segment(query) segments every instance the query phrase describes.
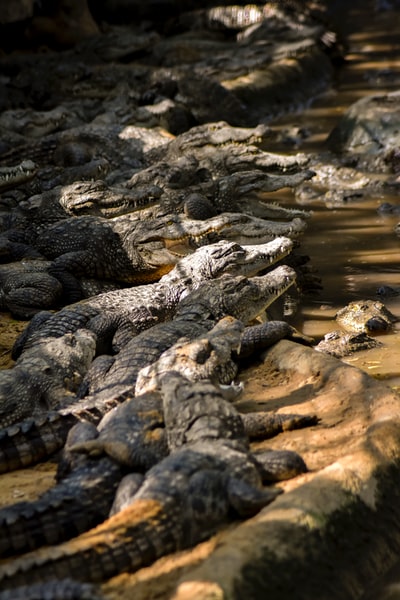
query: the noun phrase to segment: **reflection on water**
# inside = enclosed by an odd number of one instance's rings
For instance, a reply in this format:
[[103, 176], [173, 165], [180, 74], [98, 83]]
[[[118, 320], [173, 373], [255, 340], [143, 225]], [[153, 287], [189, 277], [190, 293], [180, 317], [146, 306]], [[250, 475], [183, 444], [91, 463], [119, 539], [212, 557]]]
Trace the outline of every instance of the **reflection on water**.
[[[313, 215], [306, 233], [301, 242], [301, 250], [311, 257], [311, 263], [321, 278], [323, 287], [318, 296], [305, 298], [295, 324], [305, 333], [319, 339], [327, 332], [338, 328], [334, 318], [336, 311], [349, 302], [358, 299], [378, 299], [376, 292], [380, 286], [385, 285], [400, 289], [400, 262], [399, 257], [400, 239], [396, 237], [393, 228], [400, 220], [400, 215], [382, 215], [377, 213], [377, 207], [385, 201], [400, 205], [400, 197], [381, 191], [376, 195], [358, 200], [353, 200], [331, 209], [321, 202], [303, 208], [312, 208]], [[348, 106], [362, 97], [375, 93], [389, 92], [400, 88], [400, 43], [396, 22], [391, 12], [374, 13], [365, 5], [361, 11], [353, 10], [354, 19], [347, 19], [347, 27], [357, 29], [349, 34], [349, 53], [346, 57], [346, 63], [340, 71], [335, 89], [326, 93], [300, 114], [296, 116], [296, 127], [309, 132], [309, 136], [292, 150], [312, 153], [325, 151], [324, 142], [327, 136]], [[400, 323], [392, 333], [379, 337], [384, 344], [383, 348], [358, 353], [345, 361], [364, 369], [372, 375], [387, 380], [392, 386], [400, 388]], [[387, 307], [400, 319], [400, 295], [382, 299]], [[274, 130], [281, 131], [293, 125], [293, 116], [286, 118], [282, 117], [271, 125]], [[281, 143], [280, 147], [269, 149], [290, 150]]]

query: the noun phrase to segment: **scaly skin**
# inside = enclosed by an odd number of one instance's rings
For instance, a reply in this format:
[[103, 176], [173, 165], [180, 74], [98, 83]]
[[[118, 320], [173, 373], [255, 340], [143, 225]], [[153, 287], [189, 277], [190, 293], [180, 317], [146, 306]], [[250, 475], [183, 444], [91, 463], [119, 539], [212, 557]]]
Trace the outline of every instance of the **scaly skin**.
[[[81, 581], [98, 582], [125, 571], [132, 571], [149, 564], [165, 554], [194, 544], [208, 537], [234, 512], [243, 517], [251, 515], [273, 500], [278, 492], [261, 489], [261, 480], [264, 467], [251, 455], [240, 417], [231, 404], [226, 402], [214, 386], [203, 382], [194, 384], [172, 373], [162, 384], [162, 390], [165, 420], [171, 454], [150, 470], [138, 491], [134, 493], [131, 504], [91, 531], [56, 547], [45, 548], [0, 566], [0, 581], [4, 588], [52, 579], [55, 575], [60, 578], [71, 577]], [[301, 465], [300, 472], [307, 469], [296, 454], [296, 461]], [[278, 463], [283, 461], [279, 454]]]
[[166, 374], [172, 371], [177, 372], [192, 381], [208, 379], [214, 382], [229, 385], [236, 376], [238, 368], [232, 357], [233, 351], [239, 348], [244, 327], [243, 323], [231, 317], [223, 317], [210, 331], [190, 341], [184, 337], [160, 355], [158, 360], [141, 369], [138, 374], [135, 389], [136, 395], [158, 389], [161, 381]]
[[27, 351], [17, 362], [13, 369], [5, 370], [0, 373], [0, 425], [4, 428], [24, 419], [59, 405], [68, 393], [72, 394], [76, 391], [94, 356], [95, 350], [95, 338], [92, 332], [85, 330], [79, 330], [74, 333], [44, 341]]
[[[43, 545], [59, 543], [87, 530], [106, 518], [111, 508], [117, 486], [122, 477], [124, 468], [142, 472], [146, 471], [166, 456], [168, 451], [163, 429], [164, 425], [161, 400], [158, 394], [147, 394], [131, 400], [126, 398], [117, 411], [110, 411], [98, 426], [98, 430], [87, 423], [79, 422], [70, 432], [67, 442], [66, 460], [62, 461], [59, 471], [61, 475], [66, 471], [70, 471], [57, 485], [46, 492], [37, 501], [27, 502], [20, 502], [0, 510], [0, 555], [5, 556], [28, 551]], [[87, 454], [79, 455], [75, 451], [71, 456], [71, 448], [79, 449], [83, 445]], [[98, 456], [104, 448], [112, 458]], [[95, 436], [99, 436], [99, 442], [97, 446]]]
[[136, 212], [111, 219], [89, 215], [64, 219], [43, 230], [31, 228], [21, 234], [13, 232], [10, 236], [18, 242], [30, 243], [46, 258], [53, 261], [48, 273], [61, 281], [65, 299], [72, 301], [81, 299], [83, 293], [78, 278], [86, 277], [112, 281], [122, 284], [137, 284], [153, 282], [172, 269], [178, 261], [182, 245], [187, 248], [203, 246], [222, 239], [248, 244], [257, 244], [269, 242], [279, 236], [295, 237], [304, 232], [306, 225], [304, 220], [297, 217], [287, 222], [269, 221], [241, 213], [224, 213], [203, 221], [188, 218], [180, 214], [169, 214], [143, 219]]
[[180, 301], [190, 290], [199, 286], [204, 281], [218, 277], [224, 274], [251, 276], [269, 267], [289, 254], [293, 247], [293, 243], [289, 238], [279, 237], [269, 243], [243, 247], [236, 243], [223, 241], [197, 249], [194, 253], [181, 259], [174, 268], [157, 283], [109, 292], [69, 306], [59, 312], [53, 317], [50, 313], [38, 315], [18, 339], [13, 350], [13, 358], [17, 359], [23, 349], [34, 345], [43, 337], [58, 337], [81, 327], [89, 327], [99, 335], [110, 333], [111, 338], [118, 328], [129, 322], [133, 331], [139, 332], [157, 323], [172, 318]]
[[246, 279], [241, 277], [212, 280], [203, 284], [200, 289], [193, 291], [182, 300], [172, 321], [159, 324], [139, 334], [126, 344], [110, 362], [104, 372], [96, 370], [97, 377], [92, 377], [89, 370], [87, 381], [90, 393], [104, 395], [121, 393], [126, 387], [134, 386], [140, 369], [155, 362], [161, 354], [183, 337], [191, 340], [209, 331], [221, 317], [230, 315], [246, 323], [259, 315], [295, 282], [295, 272], [287, 266], [280, 266], [263, 276]]
[[126, 400], [126, 395], [102, 399], [96, 397], [89, 400], [73, 400], [72, 404], [55, 411], [48, 411], [42, 414], [21, 420], [14, 424], [0, 430], [0, 473], [8, 472], [34, 464], [50, 456], [62, 448], [72, 427], [83, 420], [90, 423], [97, 424], [107, 412]]
[[0, 592], [0, 600], [37, 600], [39, 597], [47, 600], [104, 600], [104, 597], [93, 586], [68, 579], [59, 580], [55, 579], [39, 584], [29, 585]]

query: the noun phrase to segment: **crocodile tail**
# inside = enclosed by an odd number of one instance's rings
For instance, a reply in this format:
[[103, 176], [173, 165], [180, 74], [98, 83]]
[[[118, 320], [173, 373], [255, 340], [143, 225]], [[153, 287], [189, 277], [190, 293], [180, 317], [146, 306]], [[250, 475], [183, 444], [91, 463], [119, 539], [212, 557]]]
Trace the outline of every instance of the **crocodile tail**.
[[0, 565], [0, 588], [6, 589], [27, 584], [44, 582], [56, 578], [69, 578], [90, 583], [98, 583], [124, 572], [132, 572], [149, 565], [162, 556], [183, 547], [184, 537], [180, 508], [171, 506], [167, 509], [158, 501], [146, 499], [137, 499], [132, 504], [97, 527], [61, 545], [48, 547], [22, 556], [12, 561]]
[[32, 502], [22, 501], [0, 510], [0, 556], [9, 556], [36, 549], [46, 544], [55, 544], [69, 539], [93, 527], [104, 520], [107, 516], [111, 507], [117, 486], [121, 476], [120, 467], [107, 458], [93, 464], [89, 463], [84, 467], [64, 479], [61, 483], [45, 492], [40, 498]]
[[50, 581], [38, 584], [22, 586], [17, 588], [6, 590], [0, 593], [0, 600], [36, 600], [40, 598], [48, 600], [101, 600], [104, 598], [94, 587], [89, 584], [85, 584], [67, 579], [60, 580], [56, 579]]
[[57, 451], [64, 445], [69, 429], [78, 419], [72, 415], [61, 415], [56, 412], [50, 412], [41, 416], [27, 419], [4, 429], [0, 430], [0, 474], [29, 466], [49, 457]]

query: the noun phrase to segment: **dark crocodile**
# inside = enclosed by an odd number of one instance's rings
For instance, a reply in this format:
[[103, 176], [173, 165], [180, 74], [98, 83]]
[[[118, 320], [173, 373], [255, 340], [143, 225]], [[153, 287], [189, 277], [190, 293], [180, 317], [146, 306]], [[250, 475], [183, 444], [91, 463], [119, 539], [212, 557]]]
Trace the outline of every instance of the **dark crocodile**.
[[226, 274], [235, 275], [241, 274], [251, 276], [269, 267], [289, 254], [293, 247], [293, 243], [289, 238], [279, 237], [269, 243], [250, 246], [241, 246], [237, 243], [223, 241], [197, 249], [194, 253], [180, 259], [174, 268], [156, 283], [105, 293], [69, 306], [61, 310], [54, 316], [50, 313], [42, 313], [33, 318], [30, 324], [17, 341], [13, 350], [13, 359], [18, 358], [24, 348], [34, 346], [41, 337], [58, 337], [66, 333], [75, 331], [78, 327], [89, 327], [99, 336], [107, 334], [112, 338], [117, 330], [128, 323], [129, 329], [138, 332], [162, 321], [172, 318], [179, 302], [190, 290], [199, 286], [203, 281]]
[[162, 189], [156, 185], [138, 186], [134, 189], [120, 186], [111, 186], [101, 180], [93, 181], [78, 181], [66, 186], [56, 187], [41, 194], [31, 197], [18, 207], [24, 217], [42, 226], [73, 216], [92, 215], [106, 217], [114, 217], [139, 210], [151, 205], [158, 201], [162, 193]]
[[0, 191], [3, 191], [13, 187], [17, 187], [35, 177], [37, 170], [36, 164], [30, 160], [26, 159], [14, 166], [6, 166], [0, 167]]
[[[41, 231], [34, 233], [31, 243], [43, 256], [53, 261], [48, 273], [59, 279], [63, 286], [63, 296], [68, 302], [80, 300], [83, 294], [79, 281], [80, 277], [108, 280], [127, 285], [155, 282], [175, 265], [183, 248], [197, 247], [223, 239], [246, 243], [265, 243], [279, 236], [296, 237], [307, 228], [303, 219], [295, 218], [287, 222], [265, 220], [240, 213], [224, 213], [203, 221], [194, 220], [178, 214], [169, 214], [150, 219], [136, 214], [123, 215], [114, 219], [92, 216], [73, 217], [59, 222]], [[22, 240], [18, 231], [9, 235], [18, 242], [29, 242], [23, 233]], [[32, 230], [27, 235], [32, 239]]]
[[58, 106], [51, 110], [43, 111], [38, 111], [31, 108], [4, 110], [0, 116], [0, 126], [3, 130], [12, 131], [23, 136], [34, 138], [38, 138], [51, 133], [60, 129], [64, 129], [71, 126], [71, 114], [64, 106]]
[[207, 168], [194, 156], [184, 155], [167, 162], [163, 160], [154, 163], [146, 169], [142, 169], [130, 178], [126, 185], [134, 190], [148, 186], [150, 194], [153, 186], [158, 186], [165, 192], [160, 200], [160, 207], [163, 212], [184, 211], [189, 217], [203, 219], [225, 211], [234, 212], [239, 211], [263, 218], [306, 218], [311, 215], [305, 211], [281, 207], [258, 199], [257, 194], [275, 191], [287, 187], [294, 187], [313, 177], [314, 171], [299, 168], [299, 172], [290, 173], [270, 174], [260, 169], [236, 171], [222, 173], [222, 166], [219, 162], [217, 170], [209, 161]]
[[[164, 412], [169, 447], [171, 454], [147, 472], [143, 483], [133, 496], [129, 505], [93, 530], [62, 544], [30, 553], [0, 566], [0, 580], [4, 588], [51, 579], [56, 572], [58, 578], [71, 577], [81, 581], [94, 582], [103, 581], [121, 572], [132, 571], [150, 564], [163, 555], [195, 544], [207, 538], [234, 515], [244, 518], [253, 515], [275, 498], [279, 491], [262, 487], [263, 478], [279, 480], [306, 471], [306, 466], [297, 453], [281, 451], [264, 455], [251, 455], [240, 416], [213, 385], [203, 382], [192, 384], [180, 376], [170, 374], [162, 385]], [[85, 569], [81, 568], [84, 559]]]
[[[117, 486], [127, 469], [144, 473], [167, 455], [166, 437], [163, 435], [164, 423], [161, 400], [158, 394], [145, 394], [130, 401], [128, 395], [120, 399], [121, 404], [117, 413], [110, 411], [103, 419], [97, 429], [88, 422], [83, 421], [76, 424], [68, 436], [65, 453], [67, 459], [61, 461], [58, 473], [62, 478], [57, 485], [46, 492], [37, 500], [30, 502], [23, 501], [1, 509], [0, 514], [0, 555], [5, 556], [25, 552], [44, 545], [57, 543], [75, 536], [92, 527], [107, 517], [112, 505]], [[103, 456], [92, 458], [91, 454], [73, 454], [71, 459], [69, 447], [85, 443], [96, 436], [102, 436], [103, 443], [107, 444], [107, 438], [113, 446], [114, 453], [109, 452]]]
[[173, 161], [185, 154], [195, 158], [203, 168], [207, 169], [215, 175], [220, 174], [224, 176], [239, 171], [257, 169], [272, 174], [295, 173], [307, 167], [309, 163], [309, 157], [300, 153], [290, 156], [263, 151], [258, 146], [270, 132], [264, 124], [253, 128], [233, 127], [223, 121], [217, 121], [196, 126], [178, 136], [164, 146], [150, 150], [146, 153], [146, 159], [151, 163], [159, 161]]
[[62, 296], [62, 286], [59, 280], [48, 273], [51, 266], [50, 261], [38, 260], [32, 259], [0, 265], [0, 310], [9, 311], [17, 318], [27, 319], [32, 317], [39, 310], [49, 309], [56, 306], [60, 303]]
[[44, 136], [37, 140], [31, 140], [1, 155], [0, 164], [14, 164], [23, 160], [32, 160], [39, 168], [51, 165], [62, 167], [69, 167], [91, 162], [92, 160], [102, 158], [119, 167], [124, 164], [133, 168], [139, 168], [144, 165], [140, 162], [142, 158], [141, 145], [138, 140], [122, 139], [119, 135], [123, 127], [115, 125], [94, 127], [91, 123]]

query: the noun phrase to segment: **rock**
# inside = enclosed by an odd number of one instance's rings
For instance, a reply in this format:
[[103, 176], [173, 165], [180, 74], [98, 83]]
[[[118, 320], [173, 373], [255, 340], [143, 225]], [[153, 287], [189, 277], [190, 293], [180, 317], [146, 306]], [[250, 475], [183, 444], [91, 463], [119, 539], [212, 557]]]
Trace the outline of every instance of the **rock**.
[[393, 154], [400, 145], [400, 91], [383, 94], [375, 94], [361, 99], [355, 103], [347, 110], [329, 136], [327, 141], [329, 146], [336, 151], [378, 157], [382, 157], [382, 161], [390, 162], [394, 160]]

